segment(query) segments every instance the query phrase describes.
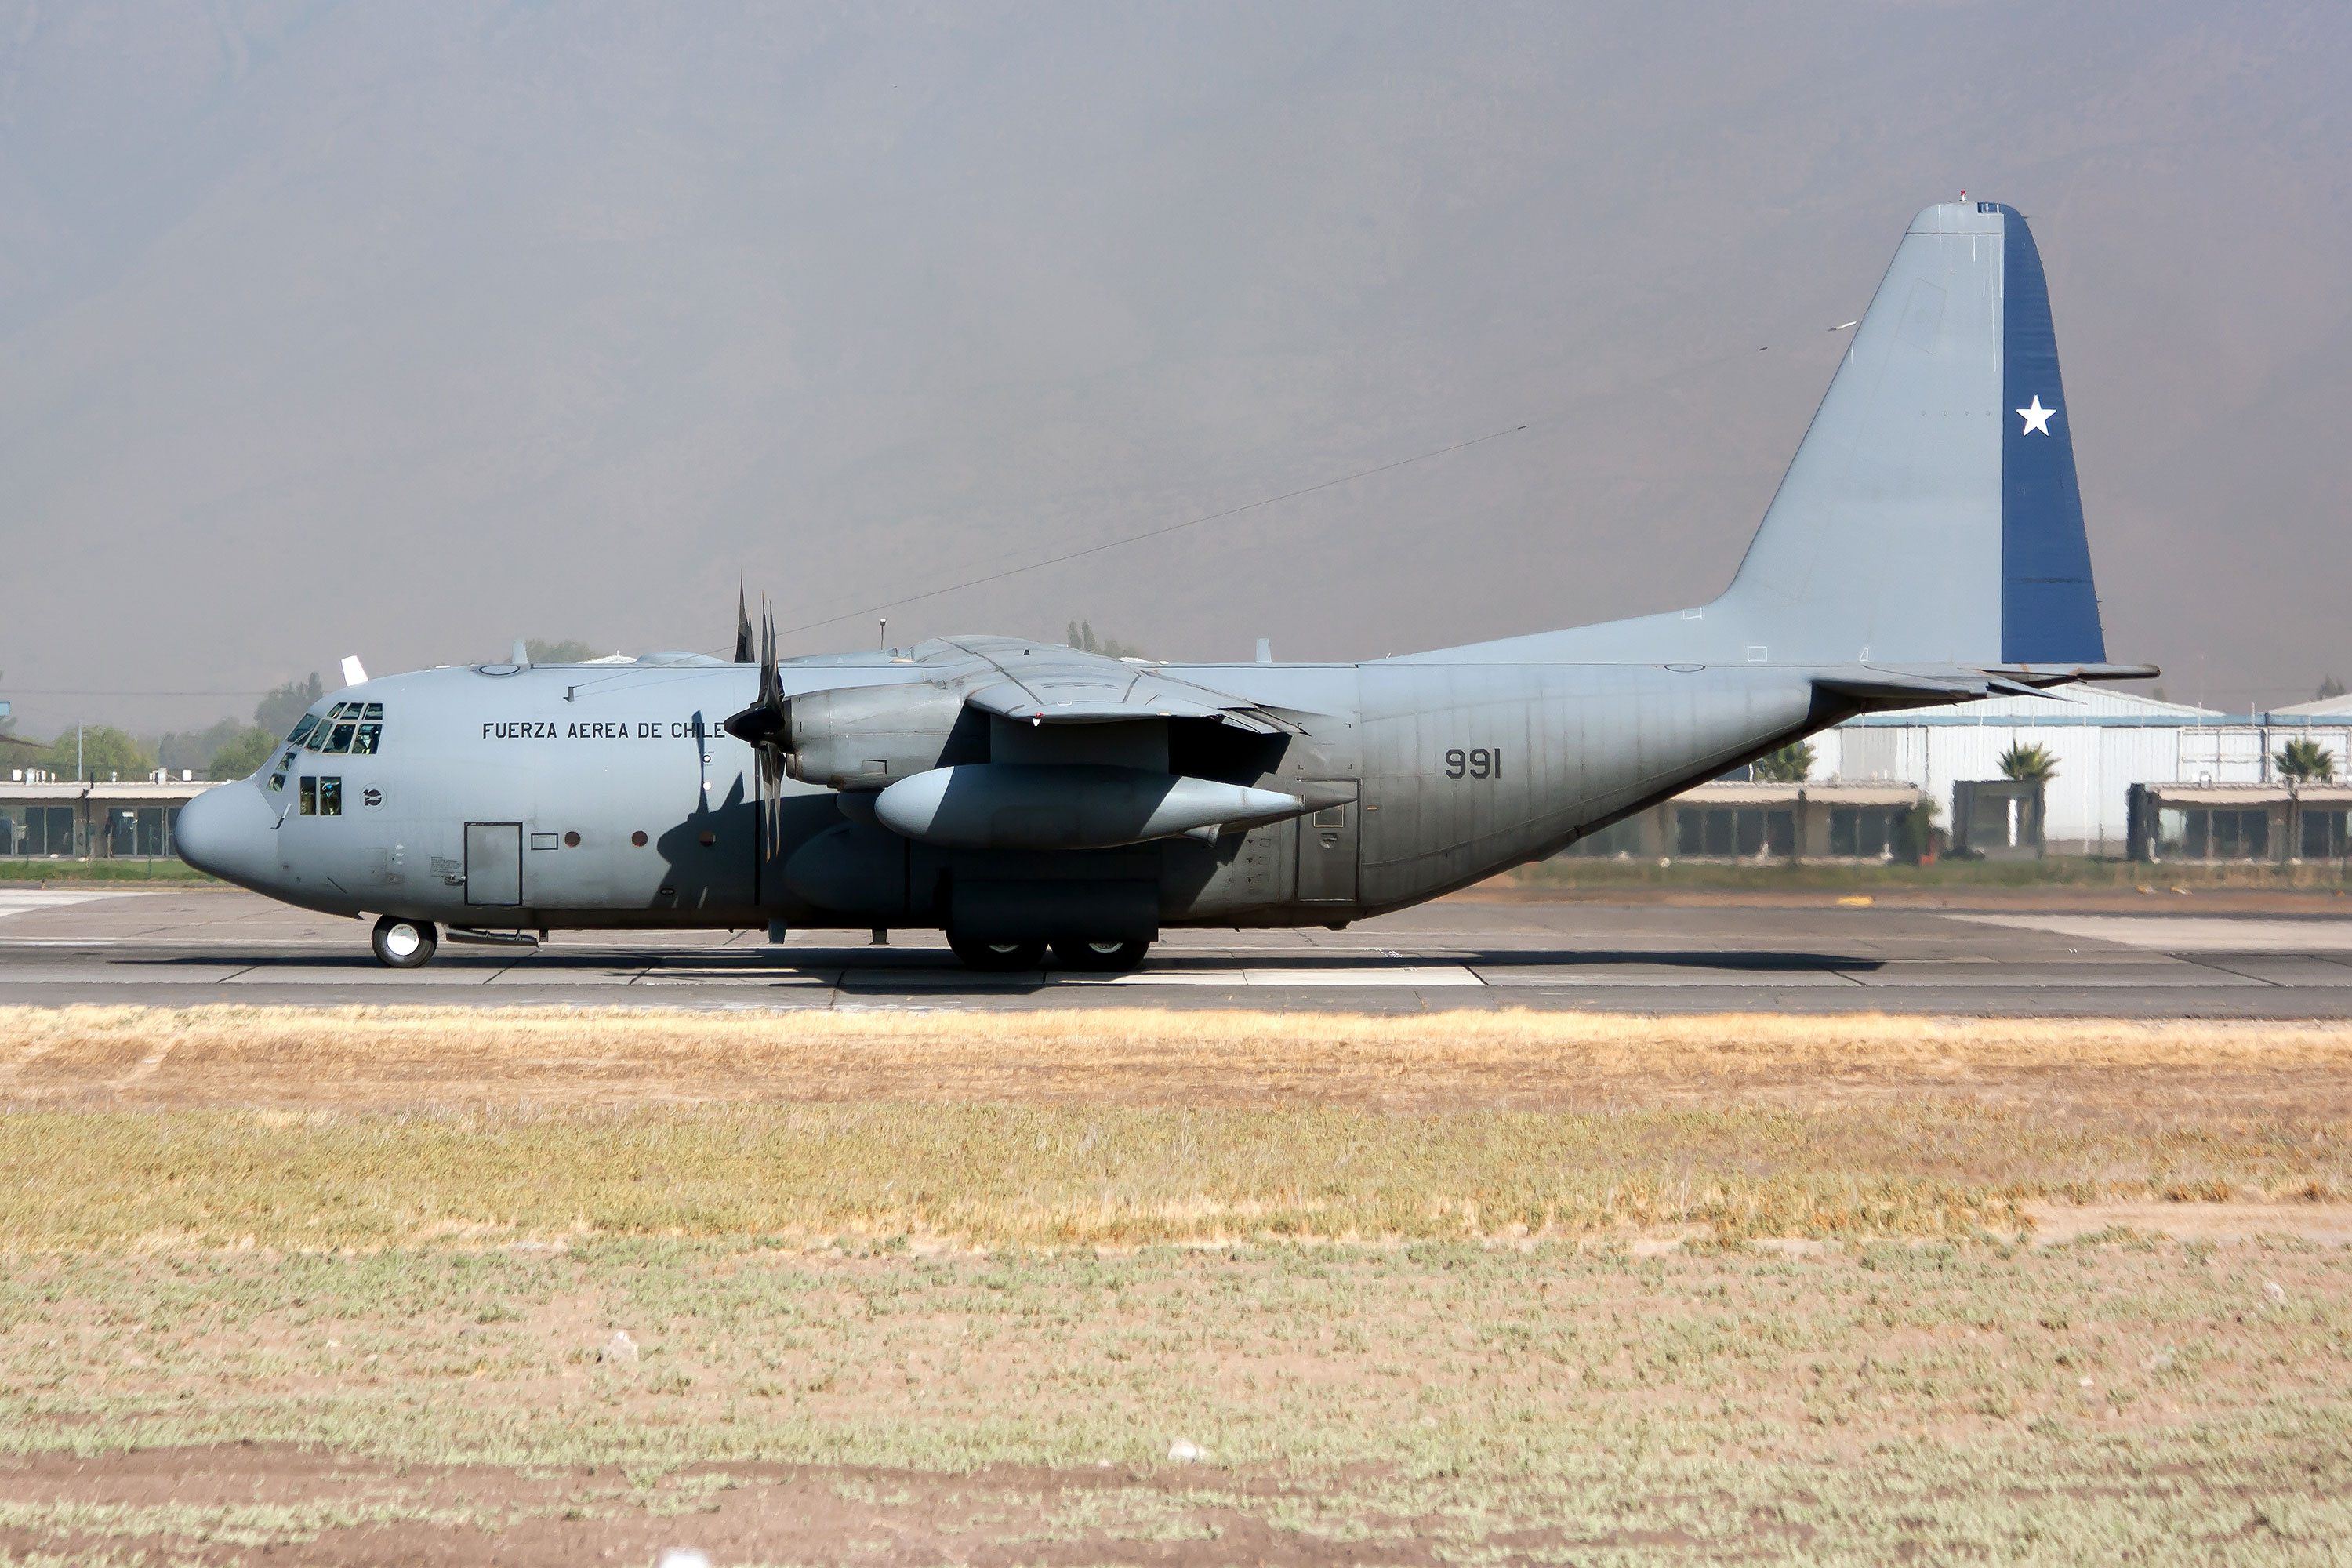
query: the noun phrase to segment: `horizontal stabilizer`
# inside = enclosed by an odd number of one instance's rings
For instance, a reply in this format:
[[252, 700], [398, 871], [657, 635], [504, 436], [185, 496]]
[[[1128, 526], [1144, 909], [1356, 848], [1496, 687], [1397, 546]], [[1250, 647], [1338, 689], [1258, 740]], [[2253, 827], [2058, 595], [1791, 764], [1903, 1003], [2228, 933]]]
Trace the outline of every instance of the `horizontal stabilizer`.
[[2049, 688], [2081, 681], [2150, 679], [2159, 673], [2156, 667], [2107, 665], [2027, 666], [1896, 670], [1854, 664], [1813, 675], [1812, 683], [1817, 691], [1874, 709], [1926, 706], [1982, 700], [1992, 696], [2050, 697]]

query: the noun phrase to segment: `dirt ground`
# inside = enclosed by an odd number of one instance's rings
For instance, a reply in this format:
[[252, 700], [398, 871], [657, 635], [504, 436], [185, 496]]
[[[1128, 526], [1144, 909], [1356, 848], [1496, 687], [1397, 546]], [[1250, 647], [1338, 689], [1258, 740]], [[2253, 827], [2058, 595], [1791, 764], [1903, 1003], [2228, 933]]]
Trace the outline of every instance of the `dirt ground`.
[[2346, 1256], [2283, 1238], [2189, 1246], [2116, 1234], [2026, 1252], [1979, 1246], [1738, 1250], [1245, 1248], [1025, 1257], [752, 1250], [719, 1243], [329, 1258], [243, 1254], [54, 1261], [19, 1269], [2, 1295], [13, 1455], [0, 1462], [0, 1550], [8, 1561], [301, 1562], [650, 1563], [663, 1547], [695, 1546], [718, 1563], [1465, 1562], [2037, 1560], [2329, 1562], [2347, 1518]]
[[1897, 1019], [1162, 1015], [725, 1016], [619, 1013], [94, 1009], [0, 1016], [0, 1563], [643, 1563], [688, 1547], [718, 1563], [2352, 1562], [2352, 1026]]

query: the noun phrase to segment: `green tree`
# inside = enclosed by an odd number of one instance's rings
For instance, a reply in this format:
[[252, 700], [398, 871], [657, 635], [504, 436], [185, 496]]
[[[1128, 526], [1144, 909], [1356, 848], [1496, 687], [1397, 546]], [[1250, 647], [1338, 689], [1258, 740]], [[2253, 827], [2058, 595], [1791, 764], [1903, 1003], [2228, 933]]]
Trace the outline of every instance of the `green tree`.
[[123, 731], [112, 727], [96, 726], [65, 730], [51, 746], [47, 759], [41, 764], [61, 778], [104, 781], [118, 773], [127, 780], [138, 780], [152, 773], [157, 764], [152, 756], [138, 740]]
[[254, 725], [237, 731], [211, 753], [203, 769], [206, 776], [216, 781], [243, 778], [256, 772], [277, 752], [280, 739], [278, 732]]
[[576, 664], [604, 656], [605, 652], [586, 642], [576, 639], [551, 640], [527, 638], [525, 646], [529, 660], [533, 664]]
[[2347, 689], [2343, 680], [2332, 673], [2323, 679], [2316, 691], [2315, 700], [2326, 700], [2347, 695]]
[[2326, 783], [2334, 777], [2336, 761], [2332, 752], [2312, 739], [2288, 740], [2273, 759], [2282, 777], [2298, 783]]
[[2016, 742], [2000, 756], [1998, 765], [2002, 775], [2010, 780], [2046, 783], [2057, 775], [2056, 759], [2042, 745]]
[[312, 671], [307, 681], [294, 680], [276, 688], [264, 697], [255, 710], [255, 724], [275, 736], [286, 734], [303, 712], [325, 693], [319, 675]]
[[1814, 748], [1808, 742], [1800, 741], [1780, 748], [1757, 760], [1752, 768], [1752, 777], [1759, 782], [1801, 783], [1810, 778], [1817, 760]]
[[1070, 622], [1067, 638], [1069, 647], [1112, 658], [1143, 658], [1150, 657], [1139, 647], [1125, 644], [1114, 638], [1097, 639], [1089, 622]]
[[1942, 815], [1943, 807], [1939, 801], [1928, 798], [1905, 812], [1896, 819], [1893, 847], [1895, 858], [1909, 863], [1918, 863], [1935, 852], [1935, 818]]
[[199, 732], [166, 732], [157, 740], [156, 752], [160, 766], [171, 770], [209, 770], [213, 759], [224, 745], [245, 733], [248, 726], [234, 719], [226, 719]]

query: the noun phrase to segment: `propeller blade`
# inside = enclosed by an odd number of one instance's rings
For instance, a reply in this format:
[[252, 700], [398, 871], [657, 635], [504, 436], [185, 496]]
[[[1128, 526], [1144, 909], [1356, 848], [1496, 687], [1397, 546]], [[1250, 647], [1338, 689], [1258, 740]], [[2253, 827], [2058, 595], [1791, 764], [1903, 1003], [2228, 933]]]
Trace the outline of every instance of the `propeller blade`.
[[[785, 773], [784, 758], [790, 744], [790, 702], [783, 693], [772, 606], [763, 605], [763, 621], [759, 653], [759, 679], [753, 703], [721, 721], [724, 731], [753, 747], [766, 857], [772, 859], [781, 849], [782, 785]], [[751, 662], [751, 640], [748, 610], [743, 609], [739, 632], [739, 662]]]
[[751, 629], [743, 585], [739, 579], [739, 622], [736, 637], [734, 662], [740, 664], [752, 662]]

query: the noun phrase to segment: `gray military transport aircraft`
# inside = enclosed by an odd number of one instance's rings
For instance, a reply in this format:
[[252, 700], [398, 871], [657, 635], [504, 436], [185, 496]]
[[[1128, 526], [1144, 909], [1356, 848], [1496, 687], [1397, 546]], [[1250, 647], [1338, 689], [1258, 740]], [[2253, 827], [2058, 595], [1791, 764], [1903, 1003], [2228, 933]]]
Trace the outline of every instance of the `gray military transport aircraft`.
[[2043, 271], [2023, 216], [1993, 202], [1932, 205], [1913, 220], [1728, 590], [1702, 607], [1354, 664], [1179, 664], [1114, 658], [1013, 637], [957, 635], [885, 650], [778, 659], [771, 620], [758, 657], [740, 603], [736, 660], [675, 652], [560, 667], [494, 662], [362, 680], [313, 706], [259, 772], [197, 796], [180, 816], [177, 843], [190, 864], [296, 906], [375, 921], [374, 952], [394, 968], [428, 962], [439, 937], [531, 945], [554, 928], [938, 929], [969, 966], [1010, 969], [1129, 969], [1165, 928], [1335, 926], [1424, 900], [1533, 859], [1805, 734], [1861, 713], [2158, 673], [2106, 662]]

